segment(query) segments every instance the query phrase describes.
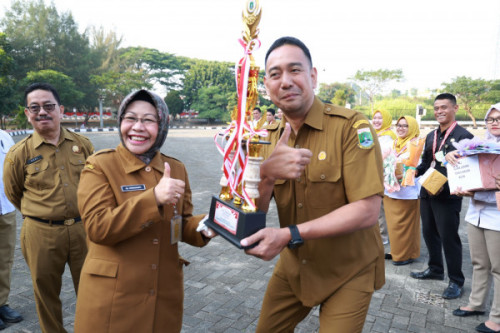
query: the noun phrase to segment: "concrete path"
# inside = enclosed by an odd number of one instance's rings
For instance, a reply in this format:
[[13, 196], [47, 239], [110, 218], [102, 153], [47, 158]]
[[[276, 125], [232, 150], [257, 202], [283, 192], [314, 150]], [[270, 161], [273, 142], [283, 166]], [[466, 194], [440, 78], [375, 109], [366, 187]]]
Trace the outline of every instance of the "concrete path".
[[[276, 259], [266, 262], [246, 255], [218, 236], [204, 248], [200, 249], [181, 244], [180, 251], [183, 257], [192, 263], [185, 268], [185, 296], [183, 326], [182, 332], [254, 332], [258, 318], [262, 299]], [[472, 273], [468, 243], [463, 222], [460, 228], [460, 233], [463, 243], [463, 264], [466, 280], [464, 296], [458, 300], [446, 301], [440, 296], [448, 281], [418, 281], [409, 277], [410, 271], [424, 270], [427, 266], [427, 250], [423, 241], [421, 257], [411, 265], [397, 267], [386, 261], [386, 285], [374, 294], [363, 332], [474, 332], [474, 327], [486, 320], [488, 316], [478, 316], [464, 319], [453, 316], [451, 311], [467, 303]], [[170, 129], [164, 152], [183, 161], [187, 167], [193, 192], [195, 213], [208, 213], [212, 194], [218, 193], [222, 159], [216, 149], [213, 140], [216, 130], [198, 130]], [[18, 242], [16, 249], [10, 298], [10, 305], [24, 315], [25, 321], [11, 325], [1, 333], [24, 332], [40, 332], [34, 303], [31, 279]], [[69, 272], [65, 271], [61, 296], [63, 302], [65, 328], [72, 333], [76, 299]], [[91, 139], [97, 149], [115, 147], [119, 141], [117, 132], [83, 133]], [[318, 328], [318, 308], [313, 310], [294, 332], [316, 332]], [[272, 205], [267, 219], [268, 226], [278, 226], [276, 208]], [[22, 222], [18, 213], [18, 235]], [[468, 203], [465, 199], [462, 220]], [[19, 141], [23, 136], [16, 136], [14, 140]]]

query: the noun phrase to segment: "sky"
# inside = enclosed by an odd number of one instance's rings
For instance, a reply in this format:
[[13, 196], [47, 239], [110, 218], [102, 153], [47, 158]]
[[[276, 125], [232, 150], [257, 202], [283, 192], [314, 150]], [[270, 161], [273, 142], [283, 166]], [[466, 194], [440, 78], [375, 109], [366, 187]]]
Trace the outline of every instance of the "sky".
[[[440, 89], [443, 82], [449, 82], [457, 76], [488, 79], [500, 79], [500, 0], [461, 1], [457, 0], [422, 0], [418, 1], [400, 0], [350, 0], [341, 2], [330, 0], [260, 0], [262, 11], [259, 38], [262, 44], [254, 53], [257, 65], [263, 68], [265, 53], [274, 40], [285, 35], [298, 37], [310, 48], [314, 64], [318, 71], [318, 80], [325, 83], [346, 82], [359, 70], [402, 69], [406, 80], [392, 87], [403, 91], [410, 88], [426, 89]], [[123, 37], [122, 46], [142, 46], [177, 55], [203, 59], [238, 62], [244, 51], [238, 42], [243, 28], [241, 14], [246, 4], [245, 0], [52, 0], [59, 12], [71, 11], [82, 32], [90, 26], [103, 27], [107, 30], [113, 30]], [[10, 7], [11, 0], [0, 0], [0, 17], [4, 17], [4, 11]]]

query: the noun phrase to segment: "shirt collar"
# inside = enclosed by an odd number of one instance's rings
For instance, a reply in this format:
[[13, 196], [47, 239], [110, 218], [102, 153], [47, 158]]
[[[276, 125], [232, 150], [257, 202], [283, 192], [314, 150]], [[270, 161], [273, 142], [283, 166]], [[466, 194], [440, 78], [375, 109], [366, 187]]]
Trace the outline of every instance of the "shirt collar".
[[[307, 114], [305, 119], [304, 124], [317, 130], [323, 130], [323, 117], [325, 104], [317, 97], [315, 96], [313, 103]], [[284, 130], [286, 122], [283, 118], [280, 123], [279, 130], [282, 131]]]
[[[144, 168], [146, 165], [145, 163], [133, 154], [120, 143], [117, 148], [117, 151], [123, 167], [126, 173], [132, 173]], [[153, 158], [149, 164], [149, 166], [161, 173], [165, 172], [164, 171], [164, 165], [161, 157], [161, 153], [158, 151]]]
[[[44, 143], [48, 143], [47, 142], [37, 131], [33, 131], [33, 140], [34, 148], [37, 148]], [[60, 145], [63, 141], [67, 139], [67, 140], [74, 141], [73, 138], [69, 135], [67, 135], [67, 130], [61, 127], [60, 130], [60, 134], [58, 142], [57, 146], [58, 145]]]

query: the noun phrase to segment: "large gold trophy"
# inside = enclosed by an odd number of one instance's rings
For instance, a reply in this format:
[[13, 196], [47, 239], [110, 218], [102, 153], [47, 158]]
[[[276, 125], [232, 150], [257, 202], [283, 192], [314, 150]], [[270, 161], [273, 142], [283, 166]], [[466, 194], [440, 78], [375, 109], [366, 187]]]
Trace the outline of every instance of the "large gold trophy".
[[258, 93], [257, 88], [259, 69], [256, 65], [252, 52], [261, 45], [257, 38], [259, 31], [258, 26], [261, 16], [261, 10], [259, 0], [247, 0], [245, 9], [242, 14], [244, 26], [240, 43], [245, 49], [244, 55], [237, 65], [236, 70], [237, 80], [238, 102], [231, 115], [231, 123], [228, 129], [216, 136], [222, 137], [222, 144], [217, 144], [219, 150], [223, 156], [223, 173], [220, 184], [222, 188], [219, 195], [213, 197], [208, 220], [206, 224], [227, 240], [239, 248], [242, 248], [239, 241], [265, 227], [265, 213], [257, 209], [256, 200], [259, 196], [258, 185], [260, 181], [260, 168], [263, 158], [259, 155], [261, 145], [269, 142], [260, 141], [260, 136], [267, 136], [267, 131], [262, 129], [265, 120], [264, 116], [257, 123], [252, 120], [252, 112], [258, 100]]

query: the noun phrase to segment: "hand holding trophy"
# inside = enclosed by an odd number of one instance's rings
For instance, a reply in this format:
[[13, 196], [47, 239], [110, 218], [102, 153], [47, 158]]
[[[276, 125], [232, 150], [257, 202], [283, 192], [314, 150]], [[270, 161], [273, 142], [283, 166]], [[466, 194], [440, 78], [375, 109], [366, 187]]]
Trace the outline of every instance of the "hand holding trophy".
[[[238, 98], [238, 103], [233, 111], [229, 128], [216, 136], [217, 147], [223, 156], [223, 174], [221, 178], [221, 192], [219, 196], [214, 196], [212, 200], [209, 217], [205, 223], [234, 245], [241, 249], [240, 240], [252, 234], [265, 227], [265, 213], [257, 209], [256, 200], [259, 196], [258, 185], [260, 181], [260, 168], [263, 158], [259, 155], [261, 145], [267, 143], [259, 140], [261, 136], [267, 136], [267, 131], [261, 129], [264, 123], [265, 117], [258, 122], [252, 122], [252, 113], [258, 98], [257, 86], [259, 70], [251, 53], [261, 45], [257, 37], [259, 32], [258, 26], [262, 12], [258, 0], [248, 0], [243, 15], [244, 29], [240, 43], [245, 49], [244, 55], [238, 63], [235, 71], [236, 75]], [[219, 137], [222, 137], [222, 145], [217, 142]]]

